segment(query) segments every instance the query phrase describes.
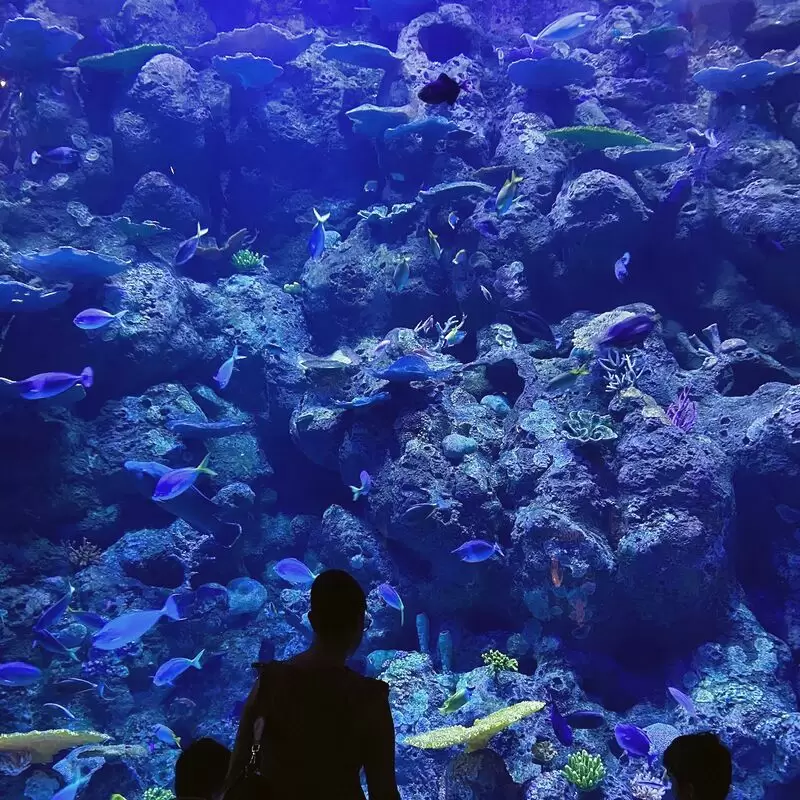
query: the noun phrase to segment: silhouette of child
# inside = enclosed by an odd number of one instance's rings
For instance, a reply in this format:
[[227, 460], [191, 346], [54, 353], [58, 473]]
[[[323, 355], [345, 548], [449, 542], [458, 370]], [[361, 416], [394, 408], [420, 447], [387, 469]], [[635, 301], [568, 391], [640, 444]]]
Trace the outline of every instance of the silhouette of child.
[[370, 800], [400, 800], [395, 777], [395, 737], [388, 699], [388, 684], [364, 677], [346, 667], [346, 661], [357, 649], [363, 637], [366, 606], [365, 594], [355, 579], [339, 569], [321, 573], [312, 584], [309, 620], [315, 636], [309, 649], [288, 661], [255, 664], [259, 674], [243, 711], [228, 778], [234, 783], [249, 760], [255, 721], [263, 719], [263, 728], [260, 769], [269, 788], [268, 797], [316, 800], [324, 797], [339, 800], [365, 800], [359, 776], [364, 769]]
[[728, 795], [731, 786], [732, 774], [732, 762], [730, 752], [714, 733], [706, 732], [679, 736], [668, 746], [663, 758], [664, 765], [672, 780], [673, 788], [677, 800], [724, 800]]
[[176, 800], [221, 800], [232, 751], [223, 745], [210, 738], [202, 738], [195, 741], [183, 751], [176, 762], [175, 773], [175, 788]]

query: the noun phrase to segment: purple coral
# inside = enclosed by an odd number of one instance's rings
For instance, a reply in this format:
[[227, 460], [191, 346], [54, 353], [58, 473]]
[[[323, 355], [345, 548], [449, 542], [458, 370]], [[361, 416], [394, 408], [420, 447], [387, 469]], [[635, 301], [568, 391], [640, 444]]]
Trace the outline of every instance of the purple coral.
[[695, 402], [690, 399], [688, 387], [684, 387], [679, 393], [676, 399], [669, 407], [666, 413], [672, 424], [687, 432], [693, 428], [697, 418], [697, 407]]

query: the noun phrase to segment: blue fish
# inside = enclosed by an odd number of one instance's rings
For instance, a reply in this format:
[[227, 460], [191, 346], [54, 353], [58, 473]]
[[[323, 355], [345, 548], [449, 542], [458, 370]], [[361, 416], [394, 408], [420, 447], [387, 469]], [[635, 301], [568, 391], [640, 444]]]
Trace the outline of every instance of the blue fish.
[[401, 615], [401, 627], [404, 623], [404, 605], [397, 591], [390, 585], [385, 583], [384, 583], [378, 587], [378, 592], [380, 596], [388, 606], [400, 611]]
[[588, 710], [577, 710], [566, 715], [564, 718], [567, 724], [574, 729], [593, 729], [601, 727], [605, 724], [605, 716], [600, 712]]
[[367, 471], [361, 470], [359, 478], [360, 476], [361, 486], [350, 486], [353, 496], [354, 502], [363, 496], [368, 496], [372, 488], [372, 481], [371, 477]]
[[115, 650], [136, 642], [152, 628], [164, 615], [174, 620], [182, 620], [175, 599], [175, 595], [170, 595], [162, 609], [127, 612], [111, 621], [96, 633], [92, 640], [92, 646], [97, 649], [104, 650]]
[[617, 724], [614, 731], [616, 741], [629, 757], [647, 758], [650, 754], [651, 742], [645, 731], [638, 727], [632, 724]]
[[180, 748], [180, 738], [169, 728], [166, 725], [158, 724], [154, 726], [153, 732], [155, 737], [160, 741], [166, 744]]
[[399, 358], [383, 370], [373, 372], [376, 378], [396, 383], [409, 383], [413, 381], [422, 381], [448, 378], [453, 374], [449, 369], [433, 370], [423, 357], [416, 354], [409, 354]]
[[114, 321], [119, 319], [127, 313], [127, 309], [113, 314], [102, 309], [92, 308], [88, 308], [76, 315], [73, 321], [74, 325], [83, 330], [94, 330], [102, 328]]
[[560, 712], [555, 702], [551, 700], [550, 705], [550, 720], [555, 735], [559, 742], [566, 747], [571, 746], [574, 739], [574, 735], [572, 729]]
[[24, 662], [9, 662], [0, 664], [0, 685], [4, 686], [13, 687], [29, 686], [42, 679], [43, 675], [40, 669]]
[[197, 233], [188, 239], [181, 242], [174, 258], [174, 266], [181, 266], [189, 262], [195, 255], [198, 249], [201, 238], [208, 233], [208, 229], [203, 229], [198, 221], [197, 226]]
[[214, 377], [215, 382], [219, 385], [220, 389], [225, 389], [229, 383], [232, 376], [236, 360], [244, 360], [247, 357], [238, 355], [238, 345], [235, 345], [231, 357], [226, 360], [221, 366]]
[[308, 243], [308, 251], [311, 258], [315, 260], [319, 259], [323, 253], [325, 248], [325, 231], [324, 224], [330, 217], [330, 213], [321, 215], [314, 207], [313, 212], [316, 219], [316, 223], [313, 228]]
[[536, 36], [531, 38], [533, 42], [558, 42], [567, 41], [585, 33], [599, 17], [591, 12], [576, 12], [564, 16], [549, 24]]
[[79, 660], [77, 654], [77, 648], [70, 649], [59, 639], [48, 630], [38, 629], [34, 631], [35, 644], [40, 646], [45, 650], [53, 654], [65, 657], [75, 661]]
[[251, 429], [251, 423], [228, 420], [213, 421], [212, 422], [187, 418], [166, 422], [166, 428], [170, 431], [186, 438], [193, 438], [203, 440], [222, 438]]
[[350, 409], [361, 408], [366, 407], [387, 401], [391, 396], [389, 392], [384, 391], [368, 396], [358, 396], [349, 401], [345, 401], [333, 400], [333, 405], [339, 408]]
[[682, 691], [674, 687], [668, 687], [668, 692], [672, 697], [687, 713], [691, 717], [695, 717], [697, 713], [695, 705], [692, 699]]
[[56, 682], [56, 685], [63, 687], [66, 691], [70, 691], [74, 693], [81, 693], [95, 689], [97, 689], [99, 685], [89, 681], [79, 678], [66, 678]]
[[497, 543], [490, 543], [484, 540], [470, 540], [451, 552], [454, 554], [458, 554], [461, 560], [467, 563], [479, 563], [489, 559], [496, 554], [505, 556]]
[[50, 628], [60, 620], [66, 612], [75, 590], [73, 586], [68, 582], [68, 591], [57, 602], [44, 611], [34, 625], [34, 630], [42, 630]]
[[52, 796], [51, 800], [75, 800], [77, 794], [89, 781], [91, 776], [88, 777], [80, 778], [64, 787], [57, 792]]
[[200, 474], [205, 474], [213, 477], [217, 474], [208, 468], [207, 464], [210, 457], [208, 453], [197, 467], [189, 467], [170, 470], [159, 479], [152, 496], [153, 500], [162, 502], [171, 500], [181, 495], [193, 486]]
[[624, 283], [628, 276], [628, 266], [632, 257], [629, 252], [625, 252], [615, 263], [614, 268], [615, 277], [620, 283]]
[[621, 347], [643, 341], [655, 327], [654, 321], [647, 315], [636, 315], [627, 318], [610, 326], [599, 343], [600, 346]]
[[40, 400], [52, 398], [70, 390], [77, 384], [89, 389], [93, 383], [93, 371], [91, 367], [87, 367], [78, 375], [73, 375], [68, 373], [50, 372], [35, 375], [19, 381], [14, 381], [4, 378], [0, 378], [0, 385], [12, 389], [16, 395], [23, 399], [32, 400]]
[[304, 563], [294, 558], [288, 558], [280, 561], [275, 565], [274, 569], [277, 575], [288, 582], [297, 585], [310, 585], [314, 581], [316, 577]]
[[202, 669], [201, 660], [205, 650], [201, 650], [194, 659], [180, 658], [172, 658], [159, 667], [153, 679], [153, 684], [158, 687], [170, 685], [189, 668]]
[[31, 164], [35, 166], [42, 160], [60, 166], [65, 166], [73, 164], [80, 160], [80, 152], [74, 148], [65, 146], [63, 147], [58, 147], [42, 153], [35, 150], [31, 153], [30, 160]]

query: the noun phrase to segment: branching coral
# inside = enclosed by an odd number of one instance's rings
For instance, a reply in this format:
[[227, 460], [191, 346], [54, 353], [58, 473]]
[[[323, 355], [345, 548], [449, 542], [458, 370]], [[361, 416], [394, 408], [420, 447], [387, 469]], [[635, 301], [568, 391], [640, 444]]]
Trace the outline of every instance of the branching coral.
[[606, 771], [600, 756], [590, 754], [585, 750], [581, 750], [570, 755], [567, 765], [561, 771], [568, 781], [582, 791], [590, 791], [596, 788], [605, 777]]
[[619, 392], [625, 389], [635, 387], [638, 380], [644, 372], [644, 368], [639, 368], [639, 361], [637, 353], [622, 353], [617, 350], [611, 350], [606, 358], [599, 359], [598, 362], [603, 370], [606, 383], [606, 392]]
[[485, 665], [491, 667], [496, 674], [502, 671], [518, 671], [518, 661], [497, 650], [491, 649], [482, 654], [482, 659]]
[[583, 444], [617, 439], [617, 435], [611, 426], [611, 418], [607, 416], [602, 416], [586, 410], [570, 412], [567, 420], [564, 425], [564, 436], [568, 439]]
[[94, 544], [84, 537], [81, 542], [70, 540], [65, 541], [63, 546], [68, 560], [73, 566], [81, 569], [99, 562], [103, 554], [103, 549]]

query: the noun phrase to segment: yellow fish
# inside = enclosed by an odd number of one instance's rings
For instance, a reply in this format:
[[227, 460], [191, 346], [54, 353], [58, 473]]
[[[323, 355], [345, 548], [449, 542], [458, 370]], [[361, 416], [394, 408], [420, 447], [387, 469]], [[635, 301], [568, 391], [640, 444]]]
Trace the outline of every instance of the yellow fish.
[[499, 216], [505, 214], [511, 207], [517, 198], [518, 184], [522, 182], [523, 178], [516, 175], [513, 169], [510, 178], [506, 180], [499, 192], [496, 199], [496, 210]]

